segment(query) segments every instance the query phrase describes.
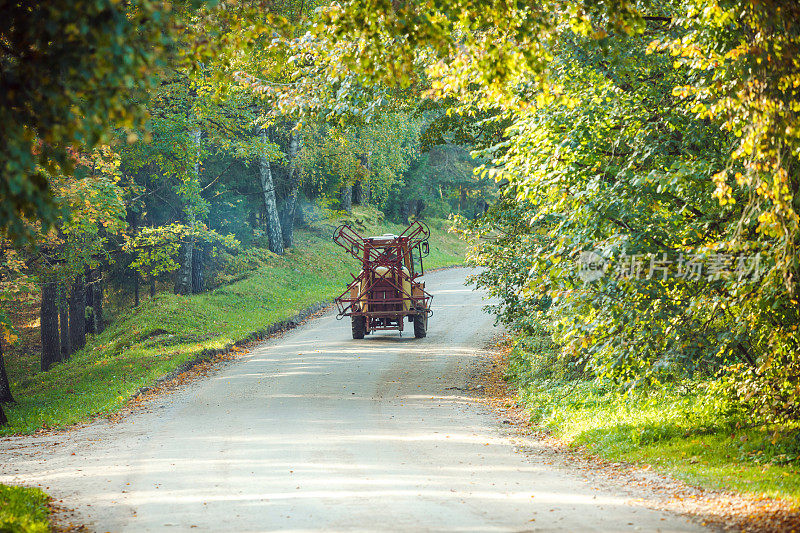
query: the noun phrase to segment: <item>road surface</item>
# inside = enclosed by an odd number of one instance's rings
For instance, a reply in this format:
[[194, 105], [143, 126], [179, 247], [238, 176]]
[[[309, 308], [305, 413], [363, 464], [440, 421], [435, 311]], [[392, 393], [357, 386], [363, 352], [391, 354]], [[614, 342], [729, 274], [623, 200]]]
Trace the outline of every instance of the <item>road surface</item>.
[[69, 506], [92, 531], [313, 531], [650, 531], [677, 532], [705, 530], [682, 517], [629, 504], [630, 495], [597, 489], [585, 473], [554, 467], [533, 455], [518, 452], [526, 443], [512, 436], [494, 417], [453, 387], [463, 387], [494, 330], [493, 319], [482, 311], [482, 296], [463, 285], [466, 269], [453, 269], [427, 275], [427, 285], [435, 297], [428, 338], [417, 340], [409, 331], [401, 338], [395, 331], [352, 341], [349, 324], [328, 313], [258, 347], [239, 360], [177, 392], [150, 400], [150, 405], [116, 423], [102, 420], [63, 434], [13, 438], [0, 441], [0, 479], [2, 483], [38, 485]]

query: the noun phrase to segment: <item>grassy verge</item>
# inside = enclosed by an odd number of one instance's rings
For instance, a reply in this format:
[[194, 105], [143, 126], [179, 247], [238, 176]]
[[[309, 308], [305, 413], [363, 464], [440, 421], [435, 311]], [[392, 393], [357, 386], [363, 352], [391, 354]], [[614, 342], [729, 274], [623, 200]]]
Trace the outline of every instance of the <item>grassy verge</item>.
[[[45, 373], [30, 371], [39, 354], [30, 354], [26, 360], [7, 363], [17, 404], [5, 408], [11, 425], [0, 429], [0, 435], [32, 432], [40, 428], [63, 427], [86, 419], [94, 415], [115, 412], [138, 391], [208, 350], [223, 349], [318, 302], [330, 299], [343, 291], [357, 265], [343, 250], [331, 242], [329, 225], [296, 233], [296, 246], [283, 257], [263, 252], [256, 254], [259, 266], [237, 281], [207, 293], [189, 297], [161, 294], [118, 318], [101, 334], [89, 340], [87, 347]], [[459, 264], [463, 261], [465, 244], [447, 231], [444, 221], [431, 221], [430, 255], [425, 264], [427, 269]], [[403, 227], [385, 223], [363, 222], [362, 234], [398, 233]]]
[[12, 486], [0, 485], [0, 531], [12, 533], [45, 533], [50, 530], [49, 521], [48, 498], [46, 494], [37, 489]]
[[705, 382], [694, 381], [622, 395], [619, 391], [596, 381], [569, 379], [554, 364], [552, 349], [544, 338], [527, 340], [524, 347], [515, 347], [509, 355], [509, 377], [517, 387], [519, 396], [531, 415], [532, 424], [570, 443], [609, 460], [648, 464], [696, 486], [785, 499], [795, 506], [800, 506], [800, 425], [747, 427], [747, 423], [724, 417], [724, 410]]

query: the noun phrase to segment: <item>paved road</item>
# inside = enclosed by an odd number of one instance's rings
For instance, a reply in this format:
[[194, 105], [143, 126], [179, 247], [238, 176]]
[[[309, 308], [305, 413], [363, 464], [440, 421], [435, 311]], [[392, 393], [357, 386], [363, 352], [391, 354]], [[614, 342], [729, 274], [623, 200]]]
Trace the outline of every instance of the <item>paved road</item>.
[[516, 451], [522, 443], [503, 430], [494, 417], [451, 388], [463, 386], [486, 341], [495, 332], [491, 317], [482, 312], [481, 296], [462, 285], [467, 271], [460, 269], [429, 274], [427, 281], [435, 300], [428, 338], [417, 340], [411, 335], [383, 334], [356, 341], [349, 338], [349, 324], [328, 314], [262, 345], [237, 362], [179, 392], [152, 401], [148, 408], [114, 424], [104, 420], [62, 435], [0, 440], [0, 482], [40, 485], [77, 512], [93, 531], [596, 531], [702, 531], [684, 518], [627, 504], [630, 496], [598, 490], [580, 473], [548, 465], [543, 459]]

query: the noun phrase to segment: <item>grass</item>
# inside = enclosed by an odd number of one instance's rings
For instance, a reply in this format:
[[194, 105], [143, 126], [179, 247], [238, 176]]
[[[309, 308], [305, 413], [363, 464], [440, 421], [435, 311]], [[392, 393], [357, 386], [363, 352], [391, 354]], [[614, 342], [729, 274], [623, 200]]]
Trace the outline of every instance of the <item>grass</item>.
[[710, 382], [690, 381], [624, 395], [610, 385], [583, 379], [571, 379], [554, 364], [552, 345], [541, 339], [526, 339], [525, 349], [514, 348], [509, 356], [508, 376], [517, 386], [520, 399], [530, 412], [533, 425], [591, 453], [613, 461], [624, 461], [650, 465], [679, 479], [704, 488], [731, 490], [761, 497], [783, 498], [795, 506], [800, 506], [800, 425], [749, 427], [745, 420], [726, 414], [726, 404], [709, 390]]
[[50, 531], [48, 501], [48, 496], [39, 489], [0, 485], [0, 531], [12, 533], [45, 533]]
[[[150, 386], [159, 378], [201, 355], [206, 350], [225, 348], [294, 315], [317, 302], [328, 300], [342, 292], [356, 268], [356, 262], [330, 240], [331, 229], [327, 224], [315, 230], [296, 232], [296, 246], [283, 256], [265, 253], [259, 267], [238, 281], [204, 294], [187, 297], [163, 294], [120, 316], [101, 334], [89, 339], [86, 347], [47, 372], [32, 371], [39, 354], [33, 353], [19, 359], [7, 359], [7, 366], [17, 404], [5, 407], [10, 425], [0, 429], [0, 435], [35, 432], [38, 428], [59, 428], [83, 421], [95, 415], [112, 413], [120, 408], [141, 388]], [[431, 221], [430, 254], [425, 263], [427, 269], [462, 264], [466, 244], [447, 232], [444, 221]], [[363, 234], [399, 233], [402, 226], [364, 221]]]

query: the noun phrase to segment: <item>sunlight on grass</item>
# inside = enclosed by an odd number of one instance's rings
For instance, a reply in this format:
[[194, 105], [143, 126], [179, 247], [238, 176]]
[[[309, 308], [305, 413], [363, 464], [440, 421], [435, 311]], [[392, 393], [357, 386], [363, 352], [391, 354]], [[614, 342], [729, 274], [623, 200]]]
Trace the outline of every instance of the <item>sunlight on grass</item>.
[[0, 531], [12, 533], [45, 533], [50, 531], [49, 522], [49, 511], [47, 507], [48, 498], [46, 494], [38, 489], [10, 486], [0, 484]]
[[745, 417], [727, 412], [725, 403], [707, 389], [710, 383], [698, 380], [647, 388], [624, 395], [616, 388], [599, 380], [585, 380], [575, 376], [568, 376], [553, 358], [553, 346], [534, 338], [524, 349], [513, 349], [509, 356], [508, 378], [517, 385], [519, 397], [530, 413], [532, 425], [545, 430], [573, 445], [610, 460], [648, 464], [689, 483], [711, 489], [735, 490], [760, 496], [784, 498], [796, 505], [800, 504], [800, 424], [754, 427]]

